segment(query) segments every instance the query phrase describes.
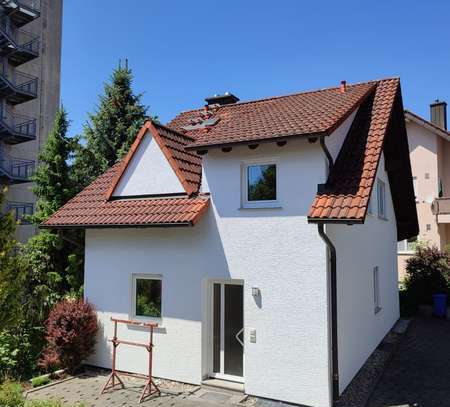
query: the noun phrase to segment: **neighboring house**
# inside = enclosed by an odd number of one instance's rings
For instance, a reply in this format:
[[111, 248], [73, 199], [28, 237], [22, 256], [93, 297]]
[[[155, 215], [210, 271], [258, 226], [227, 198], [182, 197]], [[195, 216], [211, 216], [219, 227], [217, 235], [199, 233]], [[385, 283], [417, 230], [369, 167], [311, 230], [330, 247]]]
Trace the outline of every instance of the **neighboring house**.
[[405, 262], [413, 253], [417, 239], [444, 250], [450, 241], [450, 134], [447, 130], [447, 115], [445, 102], [437, 101], [430, 105], [430, 122], [409, 111], [405, 111], [405, 116], [413, 179], [419, 223], [419, 236], [398, 242], [398, 254], [399, 276], [400, 280], [405, 276]]
[[[197, 384], [210, 377], [243, 383], [247, 394], [301, 404], [328, 407], [334, 402], [399, 317], [397, 278], [397, 241], [418, 235], [417, 219], [399, 79], [388, 79], [326, 89], [241, 103], [231, 94], [209, 98], [204, 108], [181, 113], [166, 126], [149, 121], [143, 127], [126, 158], [97, 179], [42, 225], [48, 228], [86, 228], [85, 275], [85, 297], [96, 307], [102, 327], [91, 363], [103, 367], [111, 367], [111, 316], [159, 323], [155, 339], [154, 375], [160, 377]], [[122, 348], [118, 363], [121, 370], [144, 373], [147, 366], [144, 351]], [[128, 325], [119, 331], [120, 337], [135, 341], [146, 341], [146, 332]]]
[[24, 215], [34, 214], [36, 197], [31, 190], [30, 177], [36, 168], [39, 152], [45, 143], [48, 134], [53, 125], [55, 114], [60, 102], [61, 30], [62, 32], [62, 0], [0, 0], [0, 141], [0, 190], [6, 184], [8, 188], [5, 206], [0, 209], [0, 214], [11, 210], [19, 224], [16, 229], [16, 238], [25, 243], [38, 229], [27, 222]]

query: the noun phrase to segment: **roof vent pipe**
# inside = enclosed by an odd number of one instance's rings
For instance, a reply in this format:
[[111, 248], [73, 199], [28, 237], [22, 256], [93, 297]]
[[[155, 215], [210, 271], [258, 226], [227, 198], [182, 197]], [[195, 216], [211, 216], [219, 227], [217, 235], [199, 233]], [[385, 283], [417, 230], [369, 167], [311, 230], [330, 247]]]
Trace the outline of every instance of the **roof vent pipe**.
[[437, 98], [434, 103], [430, 104], [430, 119], [432, 123], [445, 130], [447, 130], [447, 103], [444, 101], [439, 101]]
[[347, 90], [347, 82], [344, 80], [342, 80], [340, 84], [340, 91], [341, 93], [345, 93]]

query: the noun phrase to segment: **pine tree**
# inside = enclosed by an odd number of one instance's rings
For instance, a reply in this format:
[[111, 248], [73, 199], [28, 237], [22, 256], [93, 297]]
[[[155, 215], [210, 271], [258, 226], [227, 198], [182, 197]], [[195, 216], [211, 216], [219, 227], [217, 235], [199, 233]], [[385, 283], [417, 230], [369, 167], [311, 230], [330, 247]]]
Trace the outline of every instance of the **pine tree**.
[[95, 113], [89, 115], [89, 119], [84, 128], [83, 134], [80, 138], [73, 169], [75, 178], [80, 188], [88, 184], [107, 169], [116, 163], [129, 149], [146, 118], [147, 108], [140, 103], [142, 95], [133, 93], [132, 87], [133, 75], [127, 64], [124, 68], [120, 66], [113, 71], [110, 83], [104, 84], [104, 94], [99, 96], [99, 107]]
[[74, 195], [75, 191], [74, 185], [70, 175], [70, 170], [68, 162], [71, 157], [74, 147], [74, 140], [69, 138], [67, 134], [69, 123], [66, 110], [62, 106], [57, 112], [55, 118], [54, 125], [39, 156], [39, 165], [33, 177], [34, 184], [33, 191], [38, 198], [36, 212], [32, 218], [33, 222], [38, 224], [45, 220], [69, 200]]

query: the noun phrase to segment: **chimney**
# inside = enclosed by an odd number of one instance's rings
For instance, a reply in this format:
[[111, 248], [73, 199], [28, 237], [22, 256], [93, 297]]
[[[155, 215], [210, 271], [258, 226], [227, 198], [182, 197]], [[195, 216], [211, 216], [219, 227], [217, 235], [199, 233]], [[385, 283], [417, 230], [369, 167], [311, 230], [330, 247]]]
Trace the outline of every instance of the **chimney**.
[[437, 98], [434, 103], [430, 104], [430, 118], [432, 123], [440, 127], [445, 130], [447, 130], [447, 103], [444, 101], [439, 101]]
[[212, 105], [216, 104], [221, 105], [221, 106], [235, 103], [239, 101], [239, 98], [232, 94], [226, 91], [224, 95], [219, 95], [215, 94], [214, 96], [206, 98], [205, 99], [208, 105]]
[[342, 80], [340, 84], [340, 91], [341, 93], [345, 93], [347, 90], [347, 84], [345, 80]]

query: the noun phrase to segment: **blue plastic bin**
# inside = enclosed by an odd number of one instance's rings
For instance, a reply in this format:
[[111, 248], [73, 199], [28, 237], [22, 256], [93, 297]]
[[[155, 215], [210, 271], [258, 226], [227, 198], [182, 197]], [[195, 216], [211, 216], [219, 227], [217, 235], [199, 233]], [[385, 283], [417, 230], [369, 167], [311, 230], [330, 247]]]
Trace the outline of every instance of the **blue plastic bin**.
[[447, 294], [435, 294], [431, 297], [433, 297], [433, 314], [437, 317], [446, 317], [447, 307]]

